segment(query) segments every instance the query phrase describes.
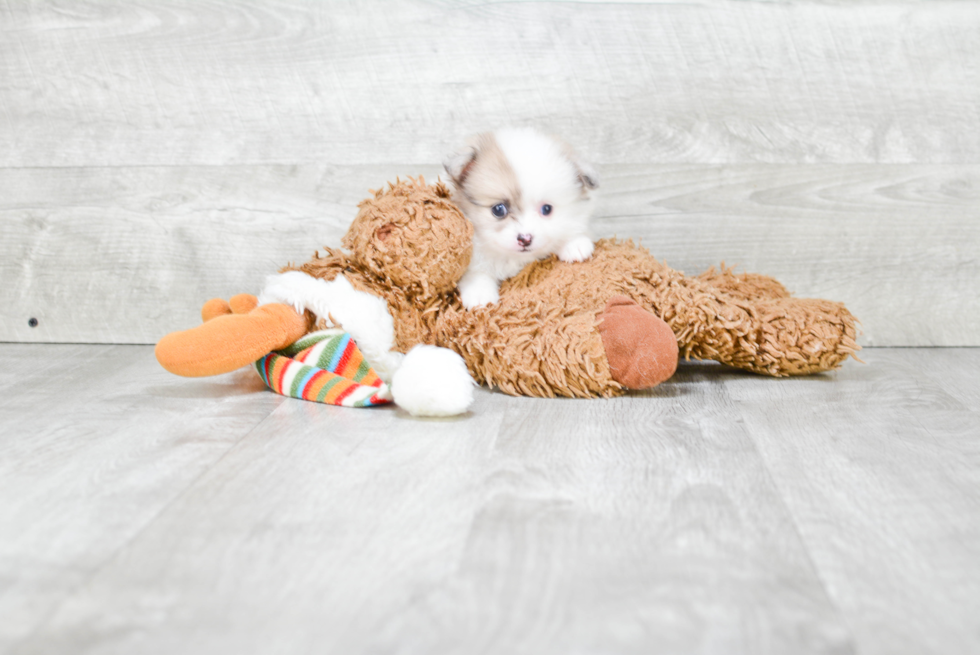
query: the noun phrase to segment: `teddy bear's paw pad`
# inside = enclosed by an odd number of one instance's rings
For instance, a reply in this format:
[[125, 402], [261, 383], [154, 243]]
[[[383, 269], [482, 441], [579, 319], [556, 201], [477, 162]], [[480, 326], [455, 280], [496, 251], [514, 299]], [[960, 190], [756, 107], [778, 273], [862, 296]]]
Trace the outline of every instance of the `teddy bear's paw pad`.
[[220, 298], [214, 298], [207, 301], [202, 307], [201, 312], [202, 322], [206, 322], [220, 316], [232, 313], [232, 310], [228, 302]]
[[473, 388], [475, 384], [469, 373], [463, 360], [458, 354], [445, 348], [419, 344], [408, 353], [392, 379], [392, 392], [395, 402], [414, 416], [433, 417], [455, 416], [464, 413], [473, 402]]
[[600, 317], [599, 330], [613, 379], [629, 389], [645, 389], [655, 386], [671, 377], [676, 370], [678, 359], [678, 347], [676, 338], [668, 325], [661, 319], [646, 311], [632, 300], [622, 296], [616, 296], [609, 301]]

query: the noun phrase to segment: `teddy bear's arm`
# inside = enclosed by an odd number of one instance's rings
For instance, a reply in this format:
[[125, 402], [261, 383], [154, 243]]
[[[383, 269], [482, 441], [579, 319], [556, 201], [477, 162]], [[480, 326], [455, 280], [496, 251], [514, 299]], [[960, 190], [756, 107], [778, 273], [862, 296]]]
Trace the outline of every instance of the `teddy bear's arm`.
[[391, 384], [394, 402], [416, 416], [450, 416], [464, 413], [473, 401], [472, 390], [474, 383], [458, 355], [444, 348], [429, 346], [418, 346], [405, 355], [393, 350], [395, 341], [393, 320], [385, 300], [364, 291], [357, 291], [342, 274], [328, 281], [295, 270], [269, 276], [259, 299], [259, 305], [282, 303], [291, 306], [300, 314], [308, 310], [329, 324], [339, 326], [349, 333], [367, 360], [383, 380]]
[[259, 305], [278, 303], [290, 305], [300, 314], [307, 309], [329, 325], [340, 326], [351, 335], [366, 358], [384, 381], [389, 382], [403, 355], [393, 351], [394, 341], [393, 321], [385, 301], [366, 292], [355, 290], [342, 274], [329, 281], [316, 278], [299, 271], [288, 271], [267, 277], [265, 286], [259, 297]]

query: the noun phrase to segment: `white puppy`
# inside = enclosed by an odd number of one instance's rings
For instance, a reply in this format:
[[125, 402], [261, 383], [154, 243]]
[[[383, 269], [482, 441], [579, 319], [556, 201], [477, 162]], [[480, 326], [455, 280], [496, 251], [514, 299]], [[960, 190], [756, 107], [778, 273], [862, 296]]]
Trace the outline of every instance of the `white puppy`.
[[594, 246], [588, 230], [598, 179], [593, 169], [581, 161], [570, 147], [558, 140], [528, 128], [510, 128], [476, 135], [461, 152], [446, 160], [445, 167], [454, 187], [453, 200], [475, 227], [471, 264], [458, 285], [462, 303], [467, 309], [499, 301], [499, 282], [514, 275], [530, 262], [554, 254], [566, 262], [582, 261], [591, 256]]

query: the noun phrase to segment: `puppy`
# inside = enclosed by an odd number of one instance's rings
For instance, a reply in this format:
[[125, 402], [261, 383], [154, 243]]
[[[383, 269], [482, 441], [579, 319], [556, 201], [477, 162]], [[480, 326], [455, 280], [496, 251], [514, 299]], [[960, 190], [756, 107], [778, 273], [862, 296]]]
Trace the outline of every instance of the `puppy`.
[[595, 171], [579, 159], [570, 147], [558, 140], [528, 128], [509, 128], [474, 136], [463, 150], [446, 161], [445, 168], [453, 185], [453, 200], [474, 226], [472, 262], [458, 285], [462, 303], [468, 309], [498, 302], [499, 283], [520, 271], [529, 262], [555, 254], [564, 262], [582, 261], [590, 257], [594, 247], [588, 230], [598, 181]]

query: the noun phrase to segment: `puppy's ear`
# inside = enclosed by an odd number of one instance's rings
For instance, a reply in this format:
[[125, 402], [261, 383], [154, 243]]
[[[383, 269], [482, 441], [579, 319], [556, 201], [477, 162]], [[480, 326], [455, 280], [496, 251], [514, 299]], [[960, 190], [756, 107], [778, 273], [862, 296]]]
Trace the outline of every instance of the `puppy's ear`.
[[583, 189], [587, 191], [596, 189], [599, 185], [599, 177], [597, 172], [590, 164], [580, 161], [576, 162], [573, 160], [576, 166], [578, 173], [578, 180]]
[[584, 194], [599, 187], [599, 177], [597, 172], [593, 166], [581, 158], [573, 148], [563, 141], [559, 140], [565, 155], [575, 168], [578, 182]]
[[467, 146], [462, 150], [452, 155], [445, 160], [443, 164], [446, 171], [457, 189], [462, 187], [476, 159], [478, 152], [474, 146]]

